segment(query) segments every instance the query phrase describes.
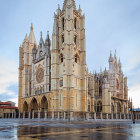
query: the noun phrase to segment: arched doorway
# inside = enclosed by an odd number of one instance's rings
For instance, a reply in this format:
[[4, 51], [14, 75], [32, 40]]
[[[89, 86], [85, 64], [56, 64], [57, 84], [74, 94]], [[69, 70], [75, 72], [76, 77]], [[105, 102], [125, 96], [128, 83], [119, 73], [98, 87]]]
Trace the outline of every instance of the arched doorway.
[[25, 116], [23, 117], [28, 118], [28, 105], [26, 101], [25, 101], [23, 105], [23, 113], [26, 113], [24, 114]]
[[28, 105], [26, 101], [25, 101], [23, 105], [23, 112], [28, 112]]
[[34, 98], [33, 98], [30, 105], [31, 107], [31, 111], [38, 111], [38, 104], [36, 99]]
[[102, 103], [103, 102], [99, 101], [97, 103], [97, 112], [102, 112]]
[[117, 106], [117, 113], [121, 113], [121, 105], [118, 101]]
[[41, 118], [44, 118], [45, 116], [45, 111], [49, 110], [48, 109], [48, 102], [46, 97], [44, 96], [43, 95], [41, 102]]
[[46, 97], [44, 96], [43, 95], [41, 102], [41, 110], [48, 110], [48, 102]]

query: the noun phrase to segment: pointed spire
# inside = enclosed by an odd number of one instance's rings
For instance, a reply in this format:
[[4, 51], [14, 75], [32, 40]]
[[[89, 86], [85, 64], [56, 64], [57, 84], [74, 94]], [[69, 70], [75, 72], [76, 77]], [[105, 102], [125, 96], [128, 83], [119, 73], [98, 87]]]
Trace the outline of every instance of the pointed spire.
[[50, 49], [51, 43], [49, 35], [49, 31], [47, 31], [47, 37], [45, 41], [45, 46], [48, 46]]
[[44, 45], [44, 42], [42, 36], [42, 30], [40, 33], [40, 42], [39, 43], [42, 48], [41, 44], [42, 45]]
[[60, 15], [61, 9], [60, 10], [60, 5], [58, 4], [57, 14]]
[[110, 50], [109, 62], [113, 62], [112, 52]]
[[121, 62], [119, 57], [118, 65], [121, 69]]
[[33, 30], [33, 24], [31, 23], [30, 31], [29, 38], [29, 42], [33, 44], [36, 43], [37, 45], [35, 37]]
[[28, 40], [27, 32], [24, 39], [24, 41], [27, 40]]
[[31, 22], [31, 26], [30, 30], [33, 31], [33, 24]]
[[115, 48], [115, 51], [114, 58], [117, 59], [116, 50]]
[[76, 9], [75, 0], [65, 0], [63, 6], [63, 10], [65, 10], [67, 6], [71, 8], [70, 6], [72, 5], [75, 11]]
[[81, 16], [82, 11], [80, 6], [79, 4], [79, 8], [78, 11]]

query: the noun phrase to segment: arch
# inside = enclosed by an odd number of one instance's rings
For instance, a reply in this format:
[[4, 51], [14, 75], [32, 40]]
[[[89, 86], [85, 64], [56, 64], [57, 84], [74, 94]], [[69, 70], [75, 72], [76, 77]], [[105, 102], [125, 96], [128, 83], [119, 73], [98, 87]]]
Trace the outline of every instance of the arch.
[[114, 104], [112, 102], [111, 107], [111, 112], [114, 113]]
[[26, 101], [25, 101], [23, 105], [23, 112], [27, 112], [28, 110], [28, 105]]
[[64, 59], [62, 52], [60, 55], [60, 62], [63, 63], [63, 59]]
[[43, 96], [41, 100], [41, 110], [44, 110], [42, 111], [47, 110], [48, 110], [48, 101], [46, 97], [47, 96]]
[[31, 108], [31, 111], [38, 111], [38, 104], [36, 98], [33, 98], [30, 104]]
[[97, 103], [97, 112], [102, 112], [102, 103], [103, 102], [99, 101]]
[[64, 42], [64, 35], [62, 35], [62, 45]]
[[64, 31], [65, 21], [64, 16], [62, 19], [62, 28]]
[[74, 27], [76, 30], [77, 26], [77, 20], [78, 19], [74, 18]]
[[121, 106], [120, 102], [117, 102], [117, 113], [121, 113]]
[[75, 61], [75, 63], [79, 63], [80, 59], [80, 58], [77, 53], [76, 53], [74, 57]]
[[77, 44], [77, 36], [75, 34], [74, 38], [74, 42], [76, 46]]

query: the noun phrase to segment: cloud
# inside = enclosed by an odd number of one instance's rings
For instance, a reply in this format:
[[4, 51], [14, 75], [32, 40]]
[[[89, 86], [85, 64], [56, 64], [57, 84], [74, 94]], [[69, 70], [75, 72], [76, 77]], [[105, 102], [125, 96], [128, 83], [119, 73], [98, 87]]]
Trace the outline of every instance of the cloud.
[[129, 89], [129, 94], [131, 98], [132, 96], [133, 102], [133, 104], [135, 108], [140, 107], [140, 102], [139, 104], [140, 100], [139, 102], [140, 96], [140, 83], [136, 85]]
[[0, 59], [0, 67], [1, 65], [0, 74], [0, 99], [2, 100], [4, 96], [4, 100], [6, 100], [6, 96], [8, 101], [9, 100], [11, 99], [7, 97], [13, 97], [17, 96], [17, 93], [15, 88], [13, 89], [9, 88], [13, 86], [13, 85], [17, 85], [18, 81], [18, 70], [17, 63], [15, 61], [8, 59], [5, 58], [7, 57], [1, 56]]

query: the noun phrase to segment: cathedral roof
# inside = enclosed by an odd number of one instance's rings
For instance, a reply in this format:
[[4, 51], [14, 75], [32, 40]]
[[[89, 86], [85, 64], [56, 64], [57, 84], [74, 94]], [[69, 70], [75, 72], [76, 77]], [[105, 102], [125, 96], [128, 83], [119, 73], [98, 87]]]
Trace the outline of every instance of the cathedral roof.
[[37, 44], [36, 41], [35, 36], [33, 30], [33, 24], [31, 24], [30, 32], [29, 37], [29, 42], [33, 44], [35, 44], [33, 43]]
[[63, 10], [65, 10], [67, 5], [71, 5], [72, 3], [73, 8], [76, 10], [75, 0], [65, 0], [63, 6]]

